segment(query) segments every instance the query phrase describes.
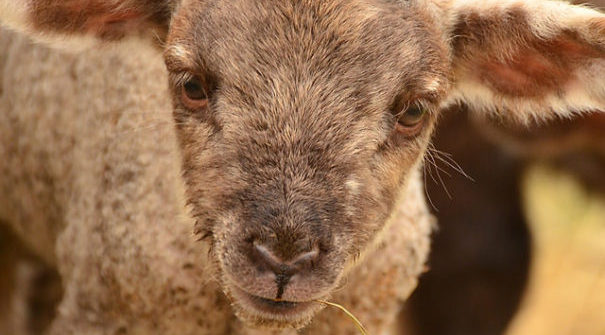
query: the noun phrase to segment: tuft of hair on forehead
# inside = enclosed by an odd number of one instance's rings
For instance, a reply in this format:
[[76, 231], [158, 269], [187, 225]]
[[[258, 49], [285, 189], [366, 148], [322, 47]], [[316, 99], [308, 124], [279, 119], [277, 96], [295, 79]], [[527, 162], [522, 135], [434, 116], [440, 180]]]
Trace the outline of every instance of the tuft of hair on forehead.
[[[344, 70], [351, 70], [361, 59], [367, 63], [363, 71], [369, 75], [378, 75], [381, 71], [400, 76], [400, 82], [389, 87], [414, 86], [414, 90], [432, 92], [444, 92], [448, 82], [446, 78], [448, 49], [441, 39], [440, 31], [431, 23], [432, 19], [425, 9], [415, 5], [396, 2], [359, 0], [351, 1], [338, 0], [317, 2], [305, 0], [290, 2], [274, 1], [256, 2], [234, 0], [227, 2], [204, 4], [185, 2], [175, 14], [168, 39], [167, 55], [170, 63], [192, 64], [189, 56], [200, 57], [212, 70], [226, 72], [217, 74], [226, 80], [234, 79], [239, 82], [250, 76], [252, 71], [268, 75], [268, 67], [288, 63], [291, 68], [296, 64], [306, 64], [315, 71], [325, 64], [326, 80]], [[376, 85], [393, 78], [377, 78]], [[234, 11], [242, 12], [246, 15], [233, 15]], [[339, 69], [337, 63], [349, 67]], [[372, 60], [382, 60], [373, 65]], [[232, 73], [241, 70], [246, 73]]]
[[168, 68], [174, 70], [188, 70], [193, 69], [198, 65], [196, 61], [196, 57], [194, 53], [184, 44], [178, 43], [171, 43], [165, 48], [164, 53], [164, 57]]

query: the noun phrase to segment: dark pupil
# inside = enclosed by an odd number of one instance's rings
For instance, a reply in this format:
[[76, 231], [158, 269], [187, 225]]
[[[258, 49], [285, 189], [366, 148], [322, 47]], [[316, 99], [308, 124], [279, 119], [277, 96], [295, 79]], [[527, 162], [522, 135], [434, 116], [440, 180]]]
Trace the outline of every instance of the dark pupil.
[[406, 110], [403, 114], [399, 119], [398, 122], [404, 126], [414, 126], [419, 123], [422, 119], [424, 115], [424, 110], [421, 108], [414, 106]]
[[412, 107], [406, 111], [405, 114], [411, 119], [417, 118], [423, 115], [423, 110], [417, 107]]
[[202, 86], [200, 81], [197, 79], [193, 79], [191, 80], [190, 80], [184, 84], [185, 94], [186, 92], [187, 97], [193, 100], [201, 100], [206, 99], [206, 94]]

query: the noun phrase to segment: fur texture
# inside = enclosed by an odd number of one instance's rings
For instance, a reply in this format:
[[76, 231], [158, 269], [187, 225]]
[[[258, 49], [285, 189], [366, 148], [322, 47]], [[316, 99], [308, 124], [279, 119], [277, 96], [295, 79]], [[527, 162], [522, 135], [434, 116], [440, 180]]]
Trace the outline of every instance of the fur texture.
[[[544, 0], [535, 8], [517, 1], [470, 3], [459, 1], [380, 1], [376, 0], [286, 1], [182, 1], [68, 2], [33, 0], [12, 12], [7, 2], [1, 2], [6, 22], [34, 34], [80, 33], [104, 40], [122, 39], [121, 43], [70, 56], [35, 47], [21, 40], [7, 42], [2, 89], [2, 144], [0, 219], [6, 220], [29, 245], [60, 270], [66, 291], [52, 330], [56, 334], [121, 332], [204, 333], [212, 334], [244, 332], [250, 327], [301, 328], [310, 333], [353, 333], [353, 325], [312, 300], [332, 299], [347, 306], [366, 322], [372, 333], [383, 333], [392, 322], [400, 303], [414, 288], [427, 254], [430, 225], [418, 172], [440, 109], [454, 101], [468, 101], [479, 110], [498, 111], [499, 115], [521, 121], [567, 113], [604, 104], [603, 14]], [[159, 29], [166, 69], [149, 39], [122, 36], [131, 27]]]
[[[2, 192], [0, 216], [8, 222], [22, 222], [27, 224], [11, 225], [37, 254], [46, 256], [48, 262], [59, 267], [65, 290], [51, 334], [148, 334], [246, 334], [253, 331], [239, 322], [216, 281], [216, 273], [211, 270], [207, 242], [198, 242], [193, 233], [193, 220], [184, 206], [184, 193], [169, 96], [162, 78], [168, 76], [154, 47], [136, 40], [75, 56], [48, 49], [2, 31], [1, 40], [7, 47], [3, 63], [1, 109], [2, 156], [0, 185]], [[429, 248], [430, 216], [424, 207], [421, 186], [416, 182], [410, 188], [410, 201], [402, 205], [387, 239], [353, 270], [332, 298], [363, 319], [371, 332], [380, 333], [392, 323], [401, 303], [415, 286]], [[306, 331], [310, 334], [354, 333], [355, 329], [346, 316], [335, 310], [327, 309], [321, 312]], [[118, 76], [125, 85], [115, 85]], [[55, 245], [44, 240], [57, 240]]]

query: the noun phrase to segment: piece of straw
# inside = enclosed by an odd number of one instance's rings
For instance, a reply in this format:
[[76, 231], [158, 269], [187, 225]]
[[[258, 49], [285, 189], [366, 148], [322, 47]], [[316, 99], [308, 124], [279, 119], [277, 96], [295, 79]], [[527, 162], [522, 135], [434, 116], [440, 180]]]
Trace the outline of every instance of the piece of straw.
[[320, 303], [337, 308], [344, 312], [350, 319], [352, 319], [355, 325], [359, 331], [362, 335], [368, 335], [367, 331], [360, 321], [350, 312], [344, 307], [338, 304], [322, 300], [314, 300], [319, 303]]

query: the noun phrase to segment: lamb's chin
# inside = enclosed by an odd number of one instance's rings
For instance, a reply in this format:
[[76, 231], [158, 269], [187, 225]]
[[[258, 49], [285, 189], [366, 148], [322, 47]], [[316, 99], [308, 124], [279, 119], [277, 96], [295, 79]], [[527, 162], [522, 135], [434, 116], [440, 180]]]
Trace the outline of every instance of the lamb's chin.
[[229, 285], [226, 289], [228, 295], [232, 302], [235, 312], [239, 319], [248, 325], [257, 328], [270, 328], [274, 329], [293, 328], [301, 328], [309, 324], [315, 314], [324, 307], [322, 304], [314, 301], [296, 302], [282, 301], [276, 301], [252, 295], [233, 285]]

